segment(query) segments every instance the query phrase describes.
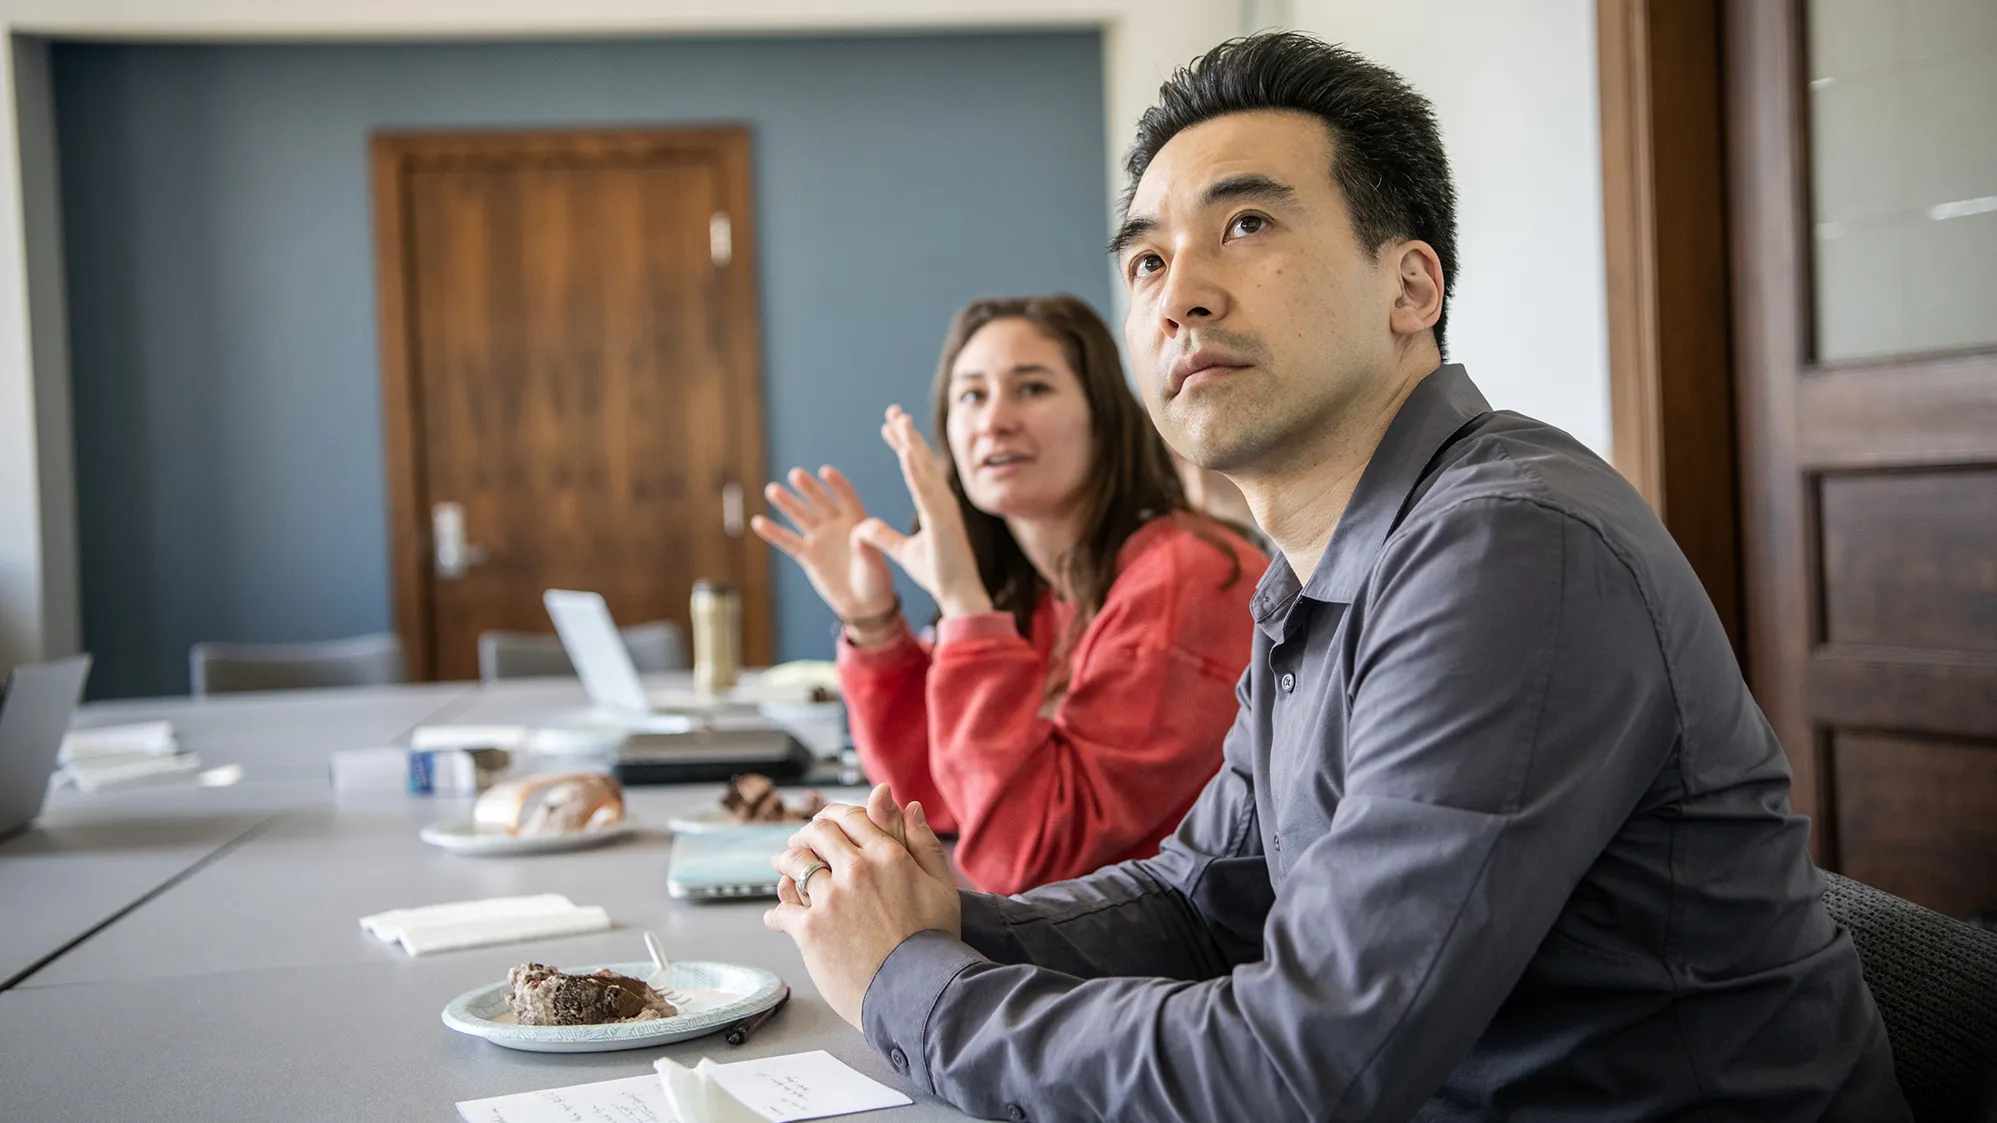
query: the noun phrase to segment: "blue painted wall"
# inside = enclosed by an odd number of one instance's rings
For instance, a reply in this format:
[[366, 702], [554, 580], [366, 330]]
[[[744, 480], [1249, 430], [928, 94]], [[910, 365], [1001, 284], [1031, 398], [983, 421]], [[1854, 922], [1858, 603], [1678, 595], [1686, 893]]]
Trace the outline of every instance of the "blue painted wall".
[[[769, 466], [841, 464], [881, 514], [904, 521], [908, 500], [876, 429], [888, 401], [920, 409], [949, 313], [978, 294], [1068, 290], [1108, 308], [1100, 42], [1094, 32], [1032, 35], [386, 46], [182, 46], [59, 44], [54, 53], [72, 342], [85, 645], [97, 655], [92, 694], [110, 697], [185, 691], [187, 646], [202, 639], [302, 640], [388, 629], [391, 619], [366, 154], [375, 129], [746, 122], [754, 128]], [[792, 563], [775, 564], [780, 657], [826, 657], [832, 619]]]

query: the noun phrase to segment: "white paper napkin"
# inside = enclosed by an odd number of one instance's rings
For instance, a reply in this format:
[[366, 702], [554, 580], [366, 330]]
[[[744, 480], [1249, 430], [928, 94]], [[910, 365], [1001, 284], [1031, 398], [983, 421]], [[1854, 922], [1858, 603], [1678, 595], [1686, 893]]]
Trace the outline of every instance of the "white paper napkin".
[[113, 785], [197, 770], [202, 766], [198, 754], [153, 755], [140, 752], [89, 756], [73, 760], [63, 766], [62, 774], [82, 792], [91, 793]]
[[177, 743], [171, 721], [160, 720], [75, 730], [65, 733], [57, 760], [62, 763], [107, 756], [142, 755], [170, 755], [177, 751]]
[[485, 748], [519, 749], [530, 739], [530, 728], [520, 725], [424, 725], [413, 729], [410, 739], [411, 749], [423, 750]]
[[716, 1078], [719, 1067], [710, 1058], [703, 1058], [695, 1069], [689, 1069], [669, 1059], [661, 1058], [655, 1062], [671, 1108], [679, 1123], [769, 1123], [768, 1119], [754, 1111], [724, 1088]]
[[361, 918], [360, 924], [369, 935], [384, 941], [398, 943], [411, 955], [606, 930], [612, 926], [605, 909], [597, 906], [577, 906], [564, 895], [551, 893], [531, 896], [492, 898], [393, 910]]
[[718, 1065], [705, 1057], [692, 1071], [665, 1057], [653, 1062], [680, 1123], [789, 1123], [912, 1104], [908, 1096], [864, 1076], [822, 1049], [807, 1052]]

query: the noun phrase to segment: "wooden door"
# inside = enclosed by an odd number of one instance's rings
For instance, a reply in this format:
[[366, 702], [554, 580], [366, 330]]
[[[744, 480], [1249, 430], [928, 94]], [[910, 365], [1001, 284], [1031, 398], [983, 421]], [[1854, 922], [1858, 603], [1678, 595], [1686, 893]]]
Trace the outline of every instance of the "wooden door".
[[[1733, 293], [1751, 683], [1794, 763], [1796, 807], [1814, 816], [1819, 861], [1858, 879], [1952, 914], [1997, 914], [1997, 344], [1997, 152], [1997, 133], [1972, 101], [1981, 77], [1997, 83], [1997, 34], [1955, 25], [1987, 7], [1924, 2], [1842, 8], [1775, 0], [1733, 0], [1726, 25]], [[1982, 124], [1929, 137], [1955, 113]], [[1805, 23], [1809, 16], [1871, 20], [1863, 27]]]
[[620, 624], [687, 617], [691, 584], [701, 578], [732, 580], [743, 592], [744, 659], [767, 663], [771, 650], [767, 555], [742, 537], [762, 469], [758, 331], [746, 129], [376, 136], [372, 153], [381, 324], [384, 408], [396, 615], [415, 679], [463, 679], [477, 676], [476, 637], [485, 629], [551, 630], [540, 596], [550, 586], [600, 591]]

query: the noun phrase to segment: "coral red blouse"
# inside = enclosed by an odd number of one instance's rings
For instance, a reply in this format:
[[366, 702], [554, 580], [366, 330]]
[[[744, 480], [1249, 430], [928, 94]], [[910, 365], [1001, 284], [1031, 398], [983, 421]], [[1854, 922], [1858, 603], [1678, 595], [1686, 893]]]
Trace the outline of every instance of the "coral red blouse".
[[1268, 561], [1255, 546], [1217, 524], [1199, 519], [1200, 530], [1232, 554], [1191, 530], [1196, 517], [1182, 514], [1154, 518], [1125, 541], [1105, 604], [1074, 645], [1066, 692], [1046, 706], [1050, 656], [1075, 610], [1048, 592], [1034, 612], [1031, 638], [1020, 637], [1012, 614], [996, 612], [942, 619], [933, 650], [906, 632], [892, 643], [861, 649], [840, 641], [837, 660], [856, 747], [871, 779], [888, 782], [897, 801], [921, 800], [933, 828], [959, 834], [955, 860], [968, 879], [983, 891], [1009, 893], [1086, 873], [1116, 861], [1152, 856], [1221, 764], [1222, 741], [1237, 711], [1234, 687], [1249, 658], [1253, 625], [1248, 601]]

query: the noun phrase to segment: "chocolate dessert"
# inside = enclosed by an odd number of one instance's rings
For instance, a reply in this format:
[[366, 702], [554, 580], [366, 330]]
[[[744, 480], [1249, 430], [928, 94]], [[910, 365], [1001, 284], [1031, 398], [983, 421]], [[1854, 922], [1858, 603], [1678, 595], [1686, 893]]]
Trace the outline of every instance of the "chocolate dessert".
[[747, 824], [796, 822], [807, 821], [826, 805], [823, 797], [816, 791], [807, 791], [797, 804], [787, 804], [777, 791], [773, 781], [760, 774], [750, 773], [737, 776], [731, 780], [721, 802], [723, 808], [731, 814], [738, 823]]
[[529, 962], [510, 969], [508, 1004], [521, 1025], [556, 1026], [588, 1025], [649, 1020], [674, 1016], [678, 1011], [659, 993], [642, 980], [616, 974], [606, 969], [583, 975], [562, 974], [555, 967]]

